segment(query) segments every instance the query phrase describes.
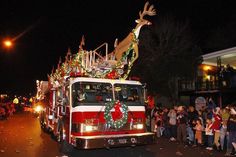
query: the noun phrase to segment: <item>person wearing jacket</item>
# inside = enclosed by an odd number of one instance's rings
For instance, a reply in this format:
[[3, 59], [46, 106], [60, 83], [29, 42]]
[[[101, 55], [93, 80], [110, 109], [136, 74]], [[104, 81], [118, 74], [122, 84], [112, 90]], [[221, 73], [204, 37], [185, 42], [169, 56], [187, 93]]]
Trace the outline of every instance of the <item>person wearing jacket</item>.
[[232, 106], [230, 110], [230, 115], [227, 125], [227, 132], [229, 137], [228, 138], [229, 140], [227, 142], [227, 150], [225, 156], [230, 156], [233, 149], [233, 143], [235, 143], [236, 141], [236, 112], [234, 108]]
[[187, 125], [186, 127], [187, 119], [187, 114], [183, 106], [179, 106], [177, 112], [177, 141], [184, 144], [184, 145], [188, 144], [186, 143], [187, 135]]
[[214, 135], [214, 145], [216, 146], [217, 150], [220, 150], [220, 142], [219, 144], [220, 136], [220, 131], [222, 120], [220, 113], [220, 108], [218, 107], [217, 106], [215, 110], [213, 110], [213, 123], [211, 129], [213, 129]]

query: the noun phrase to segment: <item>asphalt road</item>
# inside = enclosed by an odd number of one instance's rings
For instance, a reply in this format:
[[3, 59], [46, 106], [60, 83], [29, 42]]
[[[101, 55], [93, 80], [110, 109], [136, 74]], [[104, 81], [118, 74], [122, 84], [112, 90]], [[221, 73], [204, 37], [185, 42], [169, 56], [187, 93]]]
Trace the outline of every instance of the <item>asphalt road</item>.
[[87, 157], [181, 157], [223, 157], [224, 152], [210, 151], [204, 149], [206, 148], [196, 147], [195, 148], [189, 147], [185, 148], [185, 147], [174, 142], [170, 142], [165, 138], [160, 138], [157, 143], [152, 145], [146, 146], [131, 147], [107, 149], [81, 150], [74, 149], [71, 153], [67, 154], [61, 154], [59, 151], [59, 144], [51, 138], [49, 134], [43, 132], [41, 129], [37, 118], [33, 117], [33, 115], [28, 113], [19, 113], [14, 115], [7, 120], [0, 120], [0, 157], [63, 157], [67, 156], [72, 157], [80, 157], [78, 156]]

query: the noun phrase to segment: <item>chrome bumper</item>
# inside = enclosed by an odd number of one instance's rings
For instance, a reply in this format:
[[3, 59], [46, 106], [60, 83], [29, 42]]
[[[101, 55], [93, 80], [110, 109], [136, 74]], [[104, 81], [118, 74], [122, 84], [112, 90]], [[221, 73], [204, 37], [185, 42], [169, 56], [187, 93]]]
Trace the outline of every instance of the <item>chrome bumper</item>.
[[154, 133], [148, 132], [147, 133], [129, 134], [111, 135], [90, 136], [76, 136], [74, 137], [76, 142], [76, 148], [83, 149], [106, 148], [119, 147], [126, 146], [130, 146], [143, 145], [152, 144], [156, 142], [156, 137]]

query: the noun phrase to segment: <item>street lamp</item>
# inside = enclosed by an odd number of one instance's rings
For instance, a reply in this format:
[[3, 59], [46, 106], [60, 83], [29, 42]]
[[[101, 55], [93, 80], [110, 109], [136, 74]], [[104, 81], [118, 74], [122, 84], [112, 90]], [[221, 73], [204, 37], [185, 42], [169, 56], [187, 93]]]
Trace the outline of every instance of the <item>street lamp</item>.
[[4, 46], [8, 48], [12, 47], [13, 44], [11, 40], [7, 39], [3, 41]]

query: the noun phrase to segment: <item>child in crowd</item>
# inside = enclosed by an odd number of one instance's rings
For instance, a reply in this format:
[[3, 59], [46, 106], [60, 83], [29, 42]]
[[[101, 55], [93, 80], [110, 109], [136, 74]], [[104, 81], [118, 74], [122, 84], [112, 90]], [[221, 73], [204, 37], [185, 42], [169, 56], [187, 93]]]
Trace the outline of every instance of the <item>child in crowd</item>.
[[194, 128], [195, 130], [195, 140], [197, 141], [197, 145], [202, 145], [202, 135], [203, 127], [200, 119], [197, 119], [196, 122], [196, 124]]
[[212, 148], [213, 145], [213, 142], [214, 138], [213, 129], [211, 128], [213, 123], [212, 124], [212, 119], [208, 119], [207, 118], [206, 123], [205, 133], [207, 137], [207, 145], [208, 145], [206, 149], [209, 150], [213, 150], [213, 146]]

